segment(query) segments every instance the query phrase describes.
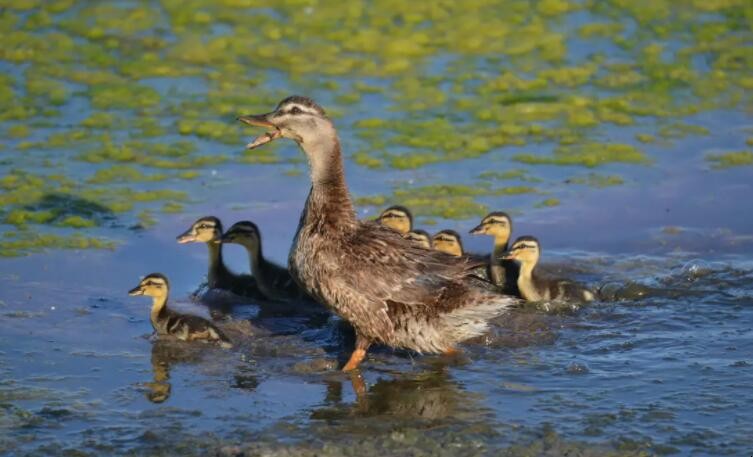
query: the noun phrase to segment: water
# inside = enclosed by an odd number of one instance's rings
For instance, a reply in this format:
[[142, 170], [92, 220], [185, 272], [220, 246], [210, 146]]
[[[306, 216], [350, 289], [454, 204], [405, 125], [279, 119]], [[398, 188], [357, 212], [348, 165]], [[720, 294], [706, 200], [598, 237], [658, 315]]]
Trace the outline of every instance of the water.
[[[100, 7], [12, 1], [0, 7], [4, 49], [0, 55], [1, 206], [0, 217], [0, 451], [9, 455], [496, 455], [749, 455], [753, 447], [753, 315], [753, 230], [752, 169], [745, 161], [751, 145], [750, 26], [737, 19], [751, 13], [748, 3], [655, 1], [638, 9], [617, 1], [587, 5], [565, 2], [479, 2], [478, 9], [375, 4], [367, 7], [279, 2], [274, 8], [230, 0], [217, 2], [97, 2]], [[490, 336], [465, 344], [459, 357], [424, 356], [374, 347], [357, 376], [337, 372], [353, 347], [352, 333], [338, 319], [318, 316], [275, 316], [253, 303], [233, 308], [229, 320], [218, 322], [238, 344], [230, 351], [151, 338], [147, 299], [125, 295], [146, 272], [161, 271], [171, 279], [171, 304], [184, 311], [209, 316], [207, 304], [190, 299], [206, 272], [206, 249], [199, 245], [177, 245], [174, 238], [200, 216], [214, 214], [226, 224], [248, 218], [260, 225], [266, 256], [283, 264], [310, 184], [301, 153], [287, 141], [248, 155], [241, 148], [255, 132], [232, 123], [236, 114], [270, 110], [281, 97], [296, 92], [310, 94], [332, 113], [343, 140], [348, 182], [364, 219], [393, 203], [407, 203], [417, 214], [418, 225], [433, 232], [449, 227], [465, 234], [488, 209], [511, 211], [515, 235], [534, 234], [543, 242], [543, 258], [551, 270], [602, 289], [607, 299], [582, 307], [527, 306], [496, 321]], [[236, 271], [247, 271], [245, 251], [232, 245], [225, 249], [227, 263]], [[463, 236], [468, 251], [488, 252], [490, 239]], [[642, 156], [623, 148], [610, 156], [614, 143], [635, 147]], [[61, 33], [55, 40], [34, 40], [48, 33]]]

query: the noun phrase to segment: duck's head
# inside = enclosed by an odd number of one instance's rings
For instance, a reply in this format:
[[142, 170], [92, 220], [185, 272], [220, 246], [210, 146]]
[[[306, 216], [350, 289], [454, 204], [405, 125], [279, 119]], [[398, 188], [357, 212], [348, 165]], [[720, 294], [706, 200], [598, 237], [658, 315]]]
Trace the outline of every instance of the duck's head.
[[253, 222], [247, 221], [241, 221], [232, 225], [223, 235], [221, 239], [223, 243], [240, 244], [247, 247], [252, 248], [258, 247], [260, 243], [260, 236], [258, 228]]
[[440, 251], [456, 256], [460, 256], [464, 253], [460, 236], [455, 230], [443, 230], [434, 235], [432, 239], [432, 244], [434, 249]]
[[169, 283], [167, 277], [160, 273], [153, 273], [144, 277], [137, 286], [129, 291], [129, 295], [134, 296], [146, 295], [152, 297], [167, 297], [169, 290]]
[[183, 244], [193, 242], [202, 242], [206, 243], [215, 242], [219, 242], [222, 235], [222, 226], [220, 220], [213, 216], [208, 216], [197, 219], [190, 228], [180, 235], [176, 237], [178, 243]]
[[490, 235], [506, 244], [509, 239], [512, 229], [512, 224], [511, 219], [507, 213], [499, 211], [490, 213], [482, 219], [479, 225], [473, 229], [468, 233], [475, 235]]
[[417, 243], [423, 247], [427, 249], [432, 249], [432, 241], [430, 236], [427, 232], [423, 230], [418, 229], [409, 232], [404, 235], [405, 238], [409, 240]]
[[501, 258], [515, 260], [523, 264], [530, 264], [534, 265], [537, 263], [540, 256], [540, 243], [535, 237], [529, 236], [523, 236], [516, 239], [509, 250]]
[[249, 125], [262, 127], [267, 129], [266, 133], [258, 137], [247, 145], [247, 149], [252, 149], [280, 138], [289, 138], [302, 145], [314, 143], [320, 140], [321, 136], [330, 132], [334, 132], [334, 127], [323, 109], [308, 97], [295, 95], [283, 99], [277, 106], [273, 112], [240, 116], [237, 119]]
[[384, 210], [377, 219], [380, 224], [393, 229], [399, 233], [404, 234], [404, 235], [411, 231], [413, 218], [411, 213], [407, 208], [397, 205], [396, 206], [392, 206]]

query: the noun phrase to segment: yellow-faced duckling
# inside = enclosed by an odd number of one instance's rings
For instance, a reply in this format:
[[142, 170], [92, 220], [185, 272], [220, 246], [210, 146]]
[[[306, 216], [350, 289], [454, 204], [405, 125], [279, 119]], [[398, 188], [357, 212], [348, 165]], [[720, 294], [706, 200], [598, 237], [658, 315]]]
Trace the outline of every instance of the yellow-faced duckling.
[[230, 340], [214, 325], [207, 320], [198, 316], [181, 314], [171, 310], [167, 306], [169, 291], [169, 283], [166, 277], [159, 273], [152, 273], [143, 278], [138, 286], [129, 291], [129, 295], [134, 296], [144, 295], [152, 297], [153, 301], [150, 318], [154, 330], [160, 335], [171, 335], [183, 341], [193, 341], [216, 342], [225, 348], [233, 347]]
[[519, 295], [517, 288], [518, 265], [514, 261], [501, 259], [507, 251], [512, 230], [512, 222], [510, 216], [504, 212], [498, 211], [490, 213], [482, 219], [479, 225], [472, 229], [469, 233], [473, 235], [491, 235], [494, 239], [494, 246], [488, 263], [487, 276], [493, 283], [501, 287], [504, 292], [513, 295]]
[[420, 229], [416, 229], [408, 232], [403, 236], [407, 239], [416, 243], [420, 246], [426, 249], [432, 249], [432, 240], [429, 234], [425, 231]]
[[220, 219], [213, 216], [206, 216], [195, 221], [188, 230], [176, 237], [178, 243], [182, 244], [191, 243], [205, 243], [209, 252], [209, 267], [207, 273], [207, 284], [210, 289], [219, 289], [231, 291], [236, 294], [254, 297], [259, 295], [255, 280], [252, 276], [243, 274], [235, 274], [226, 267], [223, 260], [221, 240], [223, 229]]
[[377, 220], [380, 223], [385, 226], [393, 229], [401, 234], [407, 234], [412, 230], [413, 218], [411, 212], [403, 206], [397, 205], [388, 208], [383, 211]]
[[453, 352], [458, 343], [487, 332], [488, 320], [506, 311], [515, 301], [490, 290], [489, 283], [467, 273], [480, 265], [466, 256], [454, 257], [435, 250], [427, 250], [404, 238], [398, 233], [374, 221], [358, 221], [346, 184], [340, 143], [335, 127], [322, 108], [307, 97], [293, 96], [282, 100], [272, 113], [242, 116], [239, 121], [266, 128], [267, 132], [248, 144], [246, 148], [254, 148], [280, 138], [293, 139], [308, 157], [312, 185], [289, 256], [290, 273], [308, 293], [353, 325], [356, 333], [355, 350], [342, 370], [348, 371], [357, 368], [372, 343], [377, 342], [390, 346], [432, 353]]
[[502, 258], [516, 260], [520, 265], [517, 284], [522, 298], [528, 301], [566, 301], [585, 302], [594, 300], [594, 293], [581, 285], [567, 280], [544, 278], [537, 275], [537, 266], [541, 252], [539, 240], [531, 236], [523, 236], [516, 239], [511, 248]]
[[222, 237], [222, 243], [228, 243], [239, 244], [245, 247], [249, 254], [251, 271], [256, 279], [258, 289], [268, 300], [283, 301], [298, 300], [305, 296], [292, 278], [288, 270], [265, 259], [262, 250], [261, 236], [258, 227], [250, 221], [241, 221], [234, 224]]
[[462, 256], [464, 253], [462, 242], [460, 236], [456, 231], [447, 229], [449, 230], [443, 230], [434, 235], [432, 239], [432, 245], [433, 249], [455, 256]]

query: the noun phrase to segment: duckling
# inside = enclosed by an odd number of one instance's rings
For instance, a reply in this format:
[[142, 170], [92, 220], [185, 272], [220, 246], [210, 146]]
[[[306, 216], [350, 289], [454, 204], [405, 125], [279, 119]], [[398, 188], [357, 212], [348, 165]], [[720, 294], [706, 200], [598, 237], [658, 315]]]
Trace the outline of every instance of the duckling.
[[517, 284], [521, 297], [527, 301], [538, 301], [551, 300], [589, 302], [595, 299], [594, 293], [581, 285], [567, 280], [543, 278], [537, 275], [537, 264], [540, 257], [540, 242], [532, 236], [523, 236], [516, 239], [511, 248], [502, 258], [516, 260], [520, 265], [520, 270], [518, 275]]
[[511, 260], [501, 260], [502, 255], [508, 250], [510, 236], [512, 229], [512, 222], [510, 216], [504, 212], [497, 211], [490, 213], [482, 219], [479, 225], [472, 229], [469, 233], [473, 235], [490, 235], [494, 237], [494, 247], [488, 263], [487, 276], [493, 283], [501, 287], [503, 291], [511, 295], [519, 296], [519, 292], [517, 288], [518, 267], [517, 263]]
[[289, 257], [289, 269], [292, 276], [304, 290], [351, 324], [356, 332], [355, 349], [342, 370], [355, 370], [363, 360], [369, 347], [375, 342], [425, 353], [453, 353], [458, 343], [486, 332], [489, 319], [504, 313], [516, 300], [492, 291], [487, 283], [468, 272], [482, 265], [465, 256], [456, 257], [434, 250], [428, 250], [404, 238], [397, 232], [374, 221], [357, 220], [345, 178], [340, 142], [335, 127], [322, 108], [309, 98], [293, 95], [281, 101], [272, 113], [242, 116], [238, 120], [250, 125], [265, 127], [268, 131], [248, 144], [247, 148], [252, 149], [280, 138], [289, 138], [296, 142], [308, 158], [312, 186], [303, 211]]
[[462, 242], [460, 236], [456, 231], [447, 229], [449, 230], [443, 230], [434, 235], [432, 239], [432, 245], [434, 249], [454, 256], [462, 256], [464, 253]]
[[275, 301], [284, 301], [299, 300], [305, 296], [293, 280], [288, 270], [284, 268], [266, 260], [262, 252], [261, 236], [257, 226], [249, 221], [241, 221], [234, 224], [222, 237], [222, 242], [239, 244], [245, 247], [249, 254], [252, 273], [256, 279], [257, 285], [260, 291], [267, 299]]
[[181, 314], [171, 310], [167, 306], [169, 291], [169, 283], [167, 278], [159, 273], [152, 273], [143, 278], [137, 286], [128, 292], [131, 296], [145, 295], [152, 297], [153, 301], [150, 318], [154, 330], [160, 335], [172, 335], [181, 340], [186, 341], [198, 340], [208, 342], [218, 342], [222, 348], [232, 348], [232, 343], [217, 327], [207, 320], [197, 316]]
[[416, 229], [408, 232], [403, 237], [407, 239], [416, 243], [420, 246], [426, 249], [432, 249], [432, 240], [429, 234], [425, 231], [420, 229]]
[[391, 228], [404, 235], [412, 230], [413, 218], [411, 212], [406, 208], [400, 205], [396, 205], [388, 208], [383, 211], [377, 220], [378, 222], [387, 227]]
[[183, 233], [175, 238], [181, 244], [202, 242], [207, 245], [209, 252], [209, 266], [207, 274], [207, 284], [210, 289], [218, 289], [227, 290], [239, 295], [254, 297], [260, 296], [255, 278], [249, 275], [241, 274], [235, 274], [226, 267], [223, 261], [221, 240], [223, 229], [220, 219], [213, 216], [206, 216], [198, 219]]

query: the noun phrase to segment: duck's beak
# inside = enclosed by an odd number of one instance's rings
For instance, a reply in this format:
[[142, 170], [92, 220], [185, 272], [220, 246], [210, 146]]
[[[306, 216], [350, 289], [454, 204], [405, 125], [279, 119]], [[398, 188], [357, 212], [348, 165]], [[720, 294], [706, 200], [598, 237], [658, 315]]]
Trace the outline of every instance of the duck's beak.
[[505, 251], [497, 258], [500, 260], [512, 260], [514, 259], [512, 251]]
[[129, 289], [128, 295], [133, 296], [139, 296], [144, 294], [144, 292], [141, 286], [142, 285], [140, 285], [136, 287], [130, 290]]
[[267, 143], [268, 143], [283, 136], [279, 128], [270, 121], [270, 119], [273, 113], [266, 113], [264, 114], [239, 116], [237, 119], [242, 122], [249, 125], [267, 128], [269, 130], [262, 135], [256, 138], [251, 142], [246, 145], [246, 149], [253, 149]]
[[483, 224], [479, 224], [471, 230], [470, 229], [469, 234], [475, 235], [484, 234], [484, 226]]
[[196, 236], [193, 234], [191, 229], [188, 229], [188, 230], [181, 234], [176, 237], [176, 239], [179, 244], [183, 244], [196, 241]]

